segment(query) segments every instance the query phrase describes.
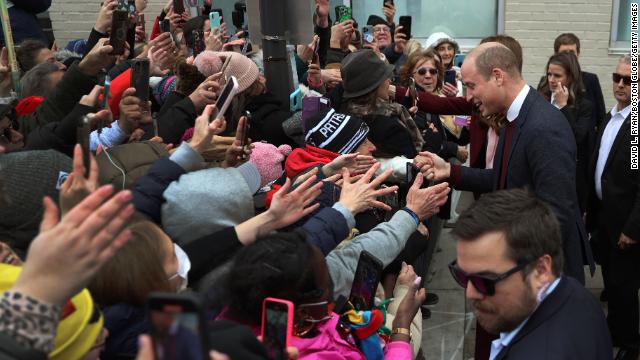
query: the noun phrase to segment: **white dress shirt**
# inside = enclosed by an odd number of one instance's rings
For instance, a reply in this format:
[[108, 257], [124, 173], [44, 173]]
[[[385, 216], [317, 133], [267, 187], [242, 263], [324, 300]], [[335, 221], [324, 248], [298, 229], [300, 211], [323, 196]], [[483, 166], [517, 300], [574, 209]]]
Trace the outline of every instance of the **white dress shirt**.
[[508, 121], [511, 122], [517, 118], [526, 98], [529, 92], [530, 88], [526, 83], [519, 93], [510, 106], [507, 112], [506, 116]]
[[[507, 347], [514, 338], [518, 333], [525, 325], [529, 318], [528, 316], [520, 325], [510, 332], [504, 333], [505, 332], [500, 333], [500, 337], [492, 342], [490, 356], [489, 360], [494, 360], [503, 348]], [[544, 293], [540, 303], [550, 294], [554, 291], [560, 281], [560, 276], [555, 280], [554, 280]]]
[[629, 115], [631, 111], [631, 104], [620, 111], [618, 111], [616, 105], [611, 111], [611, 118], [607, 124], [603, 134], [598, 152], [598, 156], [595, 173], [595, 189], [597, 197], [602, 201], [602, 186], [601, 182], [602, 174], [608, 158], [611, 148], [624, 121]]

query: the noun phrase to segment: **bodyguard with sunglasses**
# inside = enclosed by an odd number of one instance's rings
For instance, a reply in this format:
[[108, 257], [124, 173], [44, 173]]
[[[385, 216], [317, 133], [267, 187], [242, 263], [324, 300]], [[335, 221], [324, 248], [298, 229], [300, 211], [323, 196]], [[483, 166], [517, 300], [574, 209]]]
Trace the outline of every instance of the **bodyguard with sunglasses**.
[[454, 279], [466, 290], [467, 303], [471, 305], [479, 324], [488, 331], [500, 337], [491, 343], [490, 360], [519, 359], [559, 359], [604, 360], [612, 358], [612, 347], [603, 312], [595, 297], [576, 280], [562, 275], [563, 263], [562, 239], [559, 224], [554, 214], [547, 205], [526, 190], [512, 189], [486, 194], [460, 215], [452, 234], [456, 240], [456, 259], [449, 266]]
[[638, 292], [640, 285], [640, 171], [631, 169], [631, 148], [632, 144], [631, 127], [631, 76], [630, 55], [620, 58], [616, 71], [612, 75], [614, 96], [617, 102], [616, 106], [606, 115], [597, 137], [595, 151], [591, 161], [589, 182], [590, 186], [589, 205], [587, 211], [587, 225], [592, 234], [592, 244], [597, 258], [602, 266], [603, 279], [608, 299], [608, 322], [614, 345], [620, 348], [616, 359], [637, 359], [640, 342], [639, 327], [639, 311]]

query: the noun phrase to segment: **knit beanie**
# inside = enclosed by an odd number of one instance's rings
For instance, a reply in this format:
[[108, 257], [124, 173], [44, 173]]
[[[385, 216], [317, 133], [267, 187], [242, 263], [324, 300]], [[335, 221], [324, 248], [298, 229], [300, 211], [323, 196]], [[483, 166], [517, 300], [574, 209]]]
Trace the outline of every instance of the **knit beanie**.
[[223, 63], [220, 59], [219, 55], [224, 53], [206, 50], [196, 56], [193, 63], [204, 76], [208, 77], [221, 71]]
[[0, 156], [0, 192], [4, 200], [0, 209], [0, 240], [6, 242], [19, 253], [24, 254], [33, 238], [38, 234], [40, 222], [43, 214], [43, 196], [50, 196], [56, 203], [58, 200], [59, 188], [72, 169], [72, 159], [54, 149], [44, 151], [30, 151], [14, 152]]
[[176, 88], [177, 81], [177, 77], [174, 75], [165, 77], [160, 80], [157, 85], [153, 87], [152, 92], [153, 95], [158, 104], [163, 105], [167, 99]]
[[220, 59], [223, 65], [227, 58], [227, 57], [231, 57], [223, 75], [224, 79], [234, 75], [237, 79], [239, 86], [238, 92], [242, 92], [248, 88], [258, 79], [259, 73], [258, 68], [255, 63], [245, 56], [241, 54], [233, 52], [220, 52]]
[[263, 142], [259, 142], [257, 143], [253, 143], [254, 147], [251, 154], [249, 161], [253, 163], [257, 168], [261, 178], [260, 186], [261, 188], [279, 178], [283, 172], [282, 164], [286, 156], [292, 152], [292, 148], [288, 145], [284, 144], [277, 147], [269, 143]]
[[333, 108], [327, 112], [321, 112], [310, 118], [305, 125], [305, 129], [309, 129], [305, 137], [305, 142], [310, 145], [337, 153], [344, 154], [348, 154], [354, 152], [360, 144], [364, 142], [369, 132], [369, 128], [363, 120], [357, 117], [337, 113]]

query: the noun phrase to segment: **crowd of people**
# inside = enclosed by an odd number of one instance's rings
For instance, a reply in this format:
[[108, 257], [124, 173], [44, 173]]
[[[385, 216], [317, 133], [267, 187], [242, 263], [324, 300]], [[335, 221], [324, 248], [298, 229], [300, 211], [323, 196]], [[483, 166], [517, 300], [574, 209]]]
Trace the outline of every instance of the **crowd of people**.
[[[363, 30], [351, 19], [331, 19], [328, 0], [316, 0], [313, 40], [296, 46], [295, 61], [302, 107], [286, 103], [269, 88], [275, 80], [265, 78], [262, 51], [245, 36], [241, 3], [233, 14], [233, 23], [213, 24], [215, 5], [206, 0], [196, 14], [174, 8], [176, 1], [168, 1], [159, 15], [146, 12], [146, 1], [103, 0], [88, 38], [73, 40], [62, 49], [50, 49], [35, 29], [14, 39], [21, 82], [13, 84], [7, 48], [0, 53], [0, 329], [0, 358], [15, 359], [270, 359], [424, 359], [422, 325], [439, 299], [426, 285], [427, 268], [444, 227], [451, 227], [457, 254], [448, 267], [454, 280], [462, 287], [477, 319], [475, 359], [637, 359], [639, 346], [640, 232], [640, 171], [631, 168], [631, 93], [631, 57], [623, 55], [612, 72], [613, 109], [606, 109], [598, 76], [580, 69], [580, 39], [570, 32], [558, 36], [537, 88], [527, 85], [522, 76], [523, 49], [515, 38], [505, 35], [488, 36], [462, 58], [459, 43], [447, 33], [432, 33], [424, 43], [409, 37], [397, 20], [393, 1], [383, 3], [382, 16], [370, 15]], [[159, 330], [149, 309], [158, 296], [200, 305], [202, 354], [188, 338], [174, 346], [149, 337]], [[273, 298], [291, 309], [283, 353], [275, 356], [265, 329], [266, 305]], [[351, 297], [366, 256], [381, 267], [372, 277], [376, 300], [366, 309], [355, 305]], [[114, 13], [128, 11], [125, 54], [112, 54]], [[598, 300], [585, 287], [585, 264], [593, 275], [600, 264], [605, 287]], [[11, 16], [34, 18], [38, 1], [10, 1]], [[226, 112], [216, 102], [229, 82], [238, 84]], [[461, 190], [473, 192], [477, 201], [460, 213], [456, 212]], [[144, 76], [134, 69], [142, 59], [149, 63], [148, 85]], [[169, 317], [162, 335], [181, 330]], [[145, 31], [144, 15], [154, 21], [151, 34]]]

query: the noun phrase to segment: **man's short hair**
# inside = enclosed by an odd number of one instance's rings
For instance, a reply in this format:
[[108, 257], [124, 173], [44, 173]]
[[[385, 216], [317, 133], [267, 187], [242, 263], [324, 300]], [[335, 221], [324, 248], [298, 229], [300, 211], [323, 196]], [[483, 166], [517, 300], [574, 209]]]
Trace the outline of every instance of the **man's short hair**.
[[518, 64], [519, 71], [522, 73], [523, 61], [523, 51], [521, 46], [519, 42], [514, 38], [510, 36], [506, 35], [496, 35], [494, 36], [490, 36], [482, 39], [480, 43], [495, 42], [502, 44], [508, 48], [513, 52], [516, 57]]
[[558, 54], [560, 46], [565, 45], [576, 45], [576, 49], [579, 55], [580, 51], [580, 41], [578, 37], [573, 33], [563, 33], [556, 37], [556, 38], [554, 42], [554, 52]]
[[49, 62], [45, 62], [36, 66], [30, 70], [22, 77], [20, 82], [21, 86], [21, 97], [24, 98], [31, 96], [40, 96], [47, 98], [54, 88], [54, 84], [51, 83], [50, 75], [55, 72], [60, 71], [59, 65]]
[[563, 257], [561, 232], [559, 222], [550, 208], [529, 191], [522, 189], [512, 189], [499, 191], [484, 195], [460, 215], [452, 232], [453, 236], [459, 241], [473, 241], [490, 232], [499, 232], [505, 235], [507, 246], [507, 256], [516, 263], [529, 265], [525, 270], [525, 275], [532, 270], [534, 261], [545, 255], [549, 255], [552, 259], [552, 270], [555, 276], [560, 276], [563, 266]]
[[631, 65], [631, 58], [630, 54], [624, 54], [626, 55], [622, 55], [619, 59], [619, 63], [624, 63], [628, 65]]
[[43, 42], [39, 40], [33, 39], [29, 39], [22, 42], [16, 51], [16, 57], [19, 64], [21, 70], [23, 74], [35, 67], [35, 66], [39, 64], [36, 63], [38, 53], [43, 49], [48, 49], [47, 45]]
[[512, 78], [520, 78], [521, 74], [519, 68], [519, 64], [515, 54], [508, 48], [501, 44], [495, 44], [495, 45], [480, 49], [473, 50], [471, 54], [474, 56], [476, 68], [484, 78], [488, 80], [493, 70], [497, 68], [507, 72]]

